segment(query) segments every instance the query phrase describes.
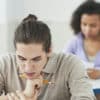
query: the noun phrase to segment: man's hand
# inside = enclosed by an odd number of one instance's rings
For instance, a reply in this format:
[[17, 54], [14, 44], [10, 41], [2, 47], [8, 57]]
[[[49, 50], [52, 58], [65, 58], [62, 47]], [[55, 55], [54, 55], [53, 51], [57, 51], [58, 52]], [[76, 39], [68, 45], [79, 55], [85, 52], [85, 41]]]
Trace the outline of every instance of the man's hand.
[[15, 93], [11, 93], [7, 94], [7, 98], [9, 98], [6, 100], [37, 100], [37, 98], [40, 92], [40, 90], [43, 84], [43, 80], [42, 76], [37, 77], [36, 79], [32, 79], [32, 80], [27, 79], [26, 87], [24, 91], [22, 92], [18, 91]]
[[25, 96], [23, 92], [18, 91], [15, 93], [11, 93], [7, 94], [7, 98], [9, 98], [6, 100], [37, 100], [38, 92], [35, 93], [34, 96], [30, 97]]
[[88, 68], [87, 70], [88, 76], [92, 79], [96, 79], [100, 78], [100, 70], [93, 68]]
[[36, 79], [32, 79], [31, 81], [31, 79], [27, 79], [26, 87], [24, 91], [24, 94], [28, 97], [34, 96], [35, 92], [37, 94], [38, 92], [38, 95], [43, 84], [43, 79], [41, 75], [39, 75]]

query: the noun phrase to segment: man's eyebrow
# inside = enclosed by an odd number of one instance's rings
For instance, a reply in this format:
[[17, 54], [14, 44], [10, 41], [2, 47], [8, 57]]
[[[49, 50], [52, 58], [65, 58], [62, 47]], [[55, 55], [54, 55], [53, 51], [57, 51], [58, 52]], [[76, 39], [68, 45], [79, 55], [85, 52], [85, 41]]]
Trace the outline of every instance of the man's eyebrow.
[[[41, 56], [37, 56], [33, 58], [30, 59], [32, 60], [41, 59]], [[19, 58], [27, 60], [26, 59], [26, 58], [20, 55], [17, 55]]]
[[25, 57], [18, 55], [17, 56], [22, 59], [27, 59]]
[[31, 59], [32, 60], [40, 59], [41, 57], [42, 56], [37, 56]]

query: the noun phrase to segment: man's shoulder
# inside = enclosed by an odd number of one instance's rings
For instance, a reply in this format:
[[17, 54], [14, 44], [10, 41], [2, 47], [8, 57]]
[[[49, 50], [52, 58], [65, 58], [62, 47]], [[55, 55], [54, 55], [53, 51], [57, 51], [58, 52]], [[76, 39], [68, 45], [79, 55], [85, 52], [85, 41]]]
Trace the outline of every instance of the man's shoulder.
[[13, 53], [7, 53], [5, 54], [1, 54], [0, 57], [0, 61], [3, 61], [7, 62], [16, 58], [16, 55]]
[[56, 53], [52, 55], [56, 58], [57, 62], [58, 63], [63, 64], [61, 63], [71, 64], [75, 62], [76, 60], [76, 62], [79, 61], [80, 61], [78, 57], [76, 55], [69, 53], [64, 54], [66, 53]]
[[43, 70], [44, 72], [49, 73], [58, 71], [62, 71], [61, 70], [66, 72], [66, 71], [70, 72], [73, 68], [77, 67], [76, 70], [78, 67], [79, 66], [83, 66], [81, 65], [82, 63], [81, 62], [75, 55], [67, 53], [68, 54], [60, 53], [53, 53], [49, 59], [46, 66]]
[[57, 63], [60, 68], [66, 71], [65, 72], [67, 71], [68, 72], [69, 72], [73, 70], [84, 70], [85, 69], [85, 65], [83, 63], [81, 59], [80, 61], [80, 57], [79, 59], [76, 55], [68, 53], [66, 54], [61, 54], [63, 53], [59, 54], [58, 61], [58, 63]]
[[64, 59], [68, 60], [66, 59], [76, 58], [76, 55], [75, 55], [71, 53], [66, 53], [66, 54], [61, 52], [60, 53], [56, 53], [56, 56], [60, 59], [61, 57], [64, 61]]
[[72, 67], [70, 66], [75, 67], [76, 64], [77, 66], [81, 64], [83, 67], [84, 65], [81, 59], [77, 56], [73, 54], [69, 53], [63, 54], [65, 53], [59, 53], [58, 56], [58, 62], [61, 64], [66, 66], [67, 68], [68, 66]]
[[15, 62], [16, 64], [16, 58], [15, 54], [7, 53], [5, 54], [1, 54], [0, 57], [0, 70], [3, 71], [10, 69], [16, 65]]

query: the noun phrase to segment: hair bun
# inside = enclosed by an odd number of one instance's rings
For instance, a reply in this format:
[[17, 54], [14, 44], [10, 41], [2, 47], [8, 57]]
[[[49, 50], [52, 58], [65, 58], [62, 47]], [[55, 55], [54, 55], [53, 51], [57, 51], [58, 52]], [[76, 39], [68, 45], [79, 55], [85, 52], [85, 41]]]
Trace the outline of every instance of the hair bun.
[[30, 21], [37, 21], [37, 19], [38, 19], [36, 15], [30, 14], [22, 20], [25, 22]]

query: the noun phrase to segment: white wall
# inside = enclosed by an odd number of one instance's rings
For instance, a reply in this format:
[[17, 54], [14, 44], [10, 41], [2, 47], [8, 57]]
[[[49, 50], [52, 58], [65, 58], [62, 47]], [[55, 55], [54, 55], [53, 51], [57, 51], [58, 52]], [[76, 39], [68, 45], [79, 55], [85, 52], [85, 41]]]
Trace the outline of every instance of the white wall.
[[42, 20], [48, 24], [51, 29], [52, 33], [53, 41], [53, 50], [57, 52], [62, 51], [63, 48], [66, 42], [73, 36], [72, 31], [69, 24], [70, 22], [71, 16], [74, 9], [76, 9], [76, 7], [82, 2], [86, 0], [24, 0], [25, 6], [23, 7], [25, 7], [24, 11], [24, 15], [26, 15], [30, 13], [36, 14], [39, 18], [41, 20]]
[[6, 9], [6, 0], [1, 0], [0, 7], [0, 54], [7, 51], [7, 40], [6, 42], [7, 39], [7, 35], [6, 37], [7, 31], [7, 22]]
[[[44, 21], [44, 22], [48, 24], [51, 30], [53, 42], [53, 50], [56, 52], [58, 52], [62, 50], [66, 42], [73, 36], [72, 31], [70, 28], [69, 22], [70, 22], [71, 15], [73, 11], [81, 2], [86, 1], [84, 0], [0, 0], [3, 2], [1, 3], [0, 4], [0, 9], [2, 13], [0, 13], [0, 20], [1, 18], [0, 25], [0, 34], [2, 37], [0, 39], [0, 44], [1, 50], [0, 48], [0, 53], [8, 51], [9, 52], [15, 51], [14, 50], [13, 41], [13, 37], [14, 31], [16, 27], [20, 21], [24, 17], [25, 17], [30, 13], [37, 15], [39, 19]], [[4, 20], [6, 22], [1, 22]]]
[[24, 13], [24, 4], [23, 2], [25, 1], [21, 0], [0, 0], [0, 54], [7, 52], [11, 52], [14, 51], [13, 42], [13, 37], [14, 31], [16, 27], [18, 24], [18, 20], [22, 18], [20, 17], [23, 17]]
[[7, 40], [7, 45], [8, 43], [7, 47], [7, 51], [10, 52], [14, 51], [13, 38], [16, 27], [19, 23], [19, 22], [24, 15], [24, 0], [7, 0], [7, 10], [6, 8], [7, 14], [7, 24], [8, 28], [7, 26], [8, 30], [8, 31], [6, 35], [8, 37]]

